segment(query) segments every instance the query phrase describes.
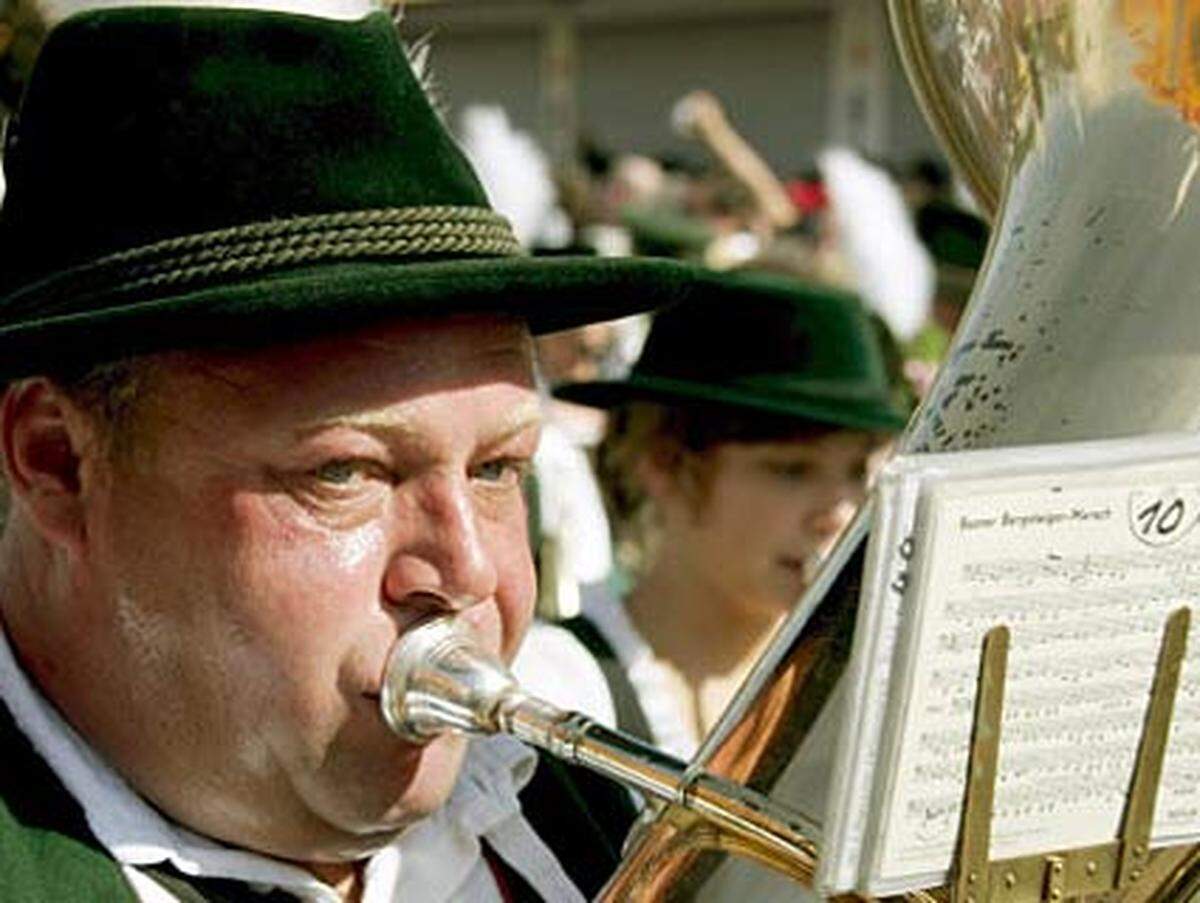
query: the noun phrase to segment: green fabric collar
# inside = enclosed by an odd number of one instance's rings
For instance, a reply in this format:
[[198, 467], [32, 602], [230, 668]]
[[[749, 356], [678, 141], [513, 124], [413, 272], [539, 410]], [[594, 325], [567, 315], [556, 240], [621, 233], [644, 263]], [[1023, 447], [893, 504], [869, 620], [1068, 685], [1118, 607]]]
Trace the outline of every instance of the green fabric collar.
[[[30, 903], [62, 903], [66, 901], [102, 901], [106, 903], [139, 903], [121, 868], [91, 832], [82, 809], [16, 725], [6, 705], [0, 702], [0, 793], [0, 885], [4, 899]], [[166, 863], [140, 867], [140, 871], [164, 887], [182, 903], [283, 903], [293, 898], [278, 891], [267, 895], [252, 891], [237, 882], [220, 879], [197, 880], [183, 875]]]
[[0, 770], [0, 871], [6, 891], [15, 891], [21, 903], [61, 903], [68, 900], [96, 900], [137, 903], [137, 899], [125, 879], [118, 864], [103, 849], [89, 829], [83, 811], [16, 726], [7, 707], [0, 702], [0, 757], [5, 765]]

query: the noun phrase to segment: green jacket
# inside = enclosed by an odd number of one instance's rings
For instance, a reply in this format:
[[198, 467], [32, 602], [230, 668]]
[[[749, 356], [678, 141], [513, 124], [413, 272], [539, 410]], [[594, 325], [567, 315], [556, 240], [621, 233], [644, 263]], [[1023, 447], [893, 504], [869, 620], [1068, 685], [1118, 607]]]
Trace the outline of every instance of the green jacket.
[[[82, 809], [16, 726], [6, 706], [0, 703], [0, 900], [9, 903], [139, 903], [119, 866], [91, 833]], [[543, 757], [521, 798], [526, 817], [551, 847], [581, 890], [588, 896], [595, 894], [619, 861], [620, 845], [635, 815], [624, 790], [590, 774]], [[166, 865], [142, 870], [168, 889], [183, 903], [272, 903], [294, 899], [280, 891], [265, 896], [231, 881], [186, 879]], [[506, 876], [514, 899], [520, 903], [538, 899], [514, 871]]]
[[0, 898], [11, 903], [62, 903], [66, 901], [106, 901], [135, 903], [137, 899], [116, 862], [103, 849], [89, 829], [82, 810], [14, 724], [6, 706], [0, 706]]

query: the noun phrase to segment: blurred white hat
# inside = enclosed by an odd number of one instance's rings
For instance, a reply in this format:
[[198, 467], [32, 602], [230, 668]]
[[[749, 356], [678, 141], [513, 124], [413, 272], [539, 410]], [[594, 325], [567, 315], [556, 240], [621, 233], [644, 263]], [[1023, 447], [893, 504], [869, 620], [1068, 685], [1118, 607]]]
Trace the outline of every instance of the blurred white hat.
[[870, 307], [881, 316], [896, 337], [902, 341], [911, 340], [928, 320], [935, 288], [935, 267], [917, 234], [900, 189], [886, 172], [847, 148], [833, 148], [822, 151], [817, 160], [835, 220], [839, 243], [850, 265], [856, 289]]
[[[498, 105], [479, 104], [468, 106], [461, 115], [458, 135], [495, 209], [509, 220], [519, 241], [528, 248], [551, 234], [559, 238], [564, 215], [557, 205], [557, 194], [546, 155], [530, 135], [513, 127], [504, 108]], [[549, 244], [565, 244], [565, 241], [550, 241]]]

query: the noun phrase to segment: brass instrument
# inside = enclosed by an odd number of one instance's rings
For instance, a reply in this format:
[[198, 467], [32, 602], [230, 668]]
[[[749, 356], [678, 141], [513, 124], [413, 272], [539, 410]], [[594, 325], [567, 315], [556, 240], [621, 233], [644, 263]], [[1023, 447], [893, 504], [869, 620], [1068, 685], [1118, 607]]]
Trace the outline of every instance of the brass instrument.
[[[1200, 425], [1200, 260], [1193, 247], [1200, 230], [1200, 195], [1193, 183], [1200, 168], [1200, 0], [888, 0], [893, 27], [910, 79], [932, 125], [994, 225], [991, 246], [947, 361], [900, 444], [907, 453], [1130, 436], [1157, 431], [1191, 430]], [[848, 656], [869, 513], [862, 513], [795, 609], [698, 753], [696, 765], [788, 804], [802, 795], [804, 744], [834, 692]], [[668, 810], [638, 832], [603, 899], [795, 899], [801, 890], [749, 863], [725, 856]], [[1200, 856], [1167, 850], [1153, 859], [1148, 877], [1123, 896], [1128, 900], [1188, 900], [1200, 887]]]
[[464, 622], [451, 616], [436, 616], [411, 628], [395, 644], [386, 666], [380, 701], [383, 717], [394, 732], [411, 742], [423, 743], [448, 730], [477, 734], [506, 733], [572, 764], [581, 765], [638, 790], [649, 798], [670, 804], [719, 829], [728, 849], [752, 856], [799, 879], [812, 881], [815, 851], [802, 832], [805, 826], [789, 809], [743, 787], [685, 764], [624, 733], [607, 728], [580, 714], [561, 710], [524, 692], [500, 660], [477, 644]]

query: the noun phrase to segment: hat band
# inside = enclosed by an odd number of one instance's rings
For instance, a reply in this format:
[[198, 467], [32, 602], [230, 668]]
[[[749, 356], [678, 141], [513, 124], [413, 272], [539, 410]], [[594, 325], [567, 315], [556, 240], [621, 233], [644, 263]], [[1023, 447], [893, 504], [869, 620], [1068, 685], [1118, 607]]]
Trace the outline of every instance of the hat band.
[[5, 299], [6, 312], [34, 311], [42, 315], [72, 313], [88, 295], [149, 289], [178, 288], [299, 265], [381, 258], [407, 260], [443, 255], [470, 257], [511, 257], [525, 254], [506, 219], [488, 208], [442, 205], [353, 211], [311, 215], [260, 222], [169, 239], [109, 255], [24, 287]]

